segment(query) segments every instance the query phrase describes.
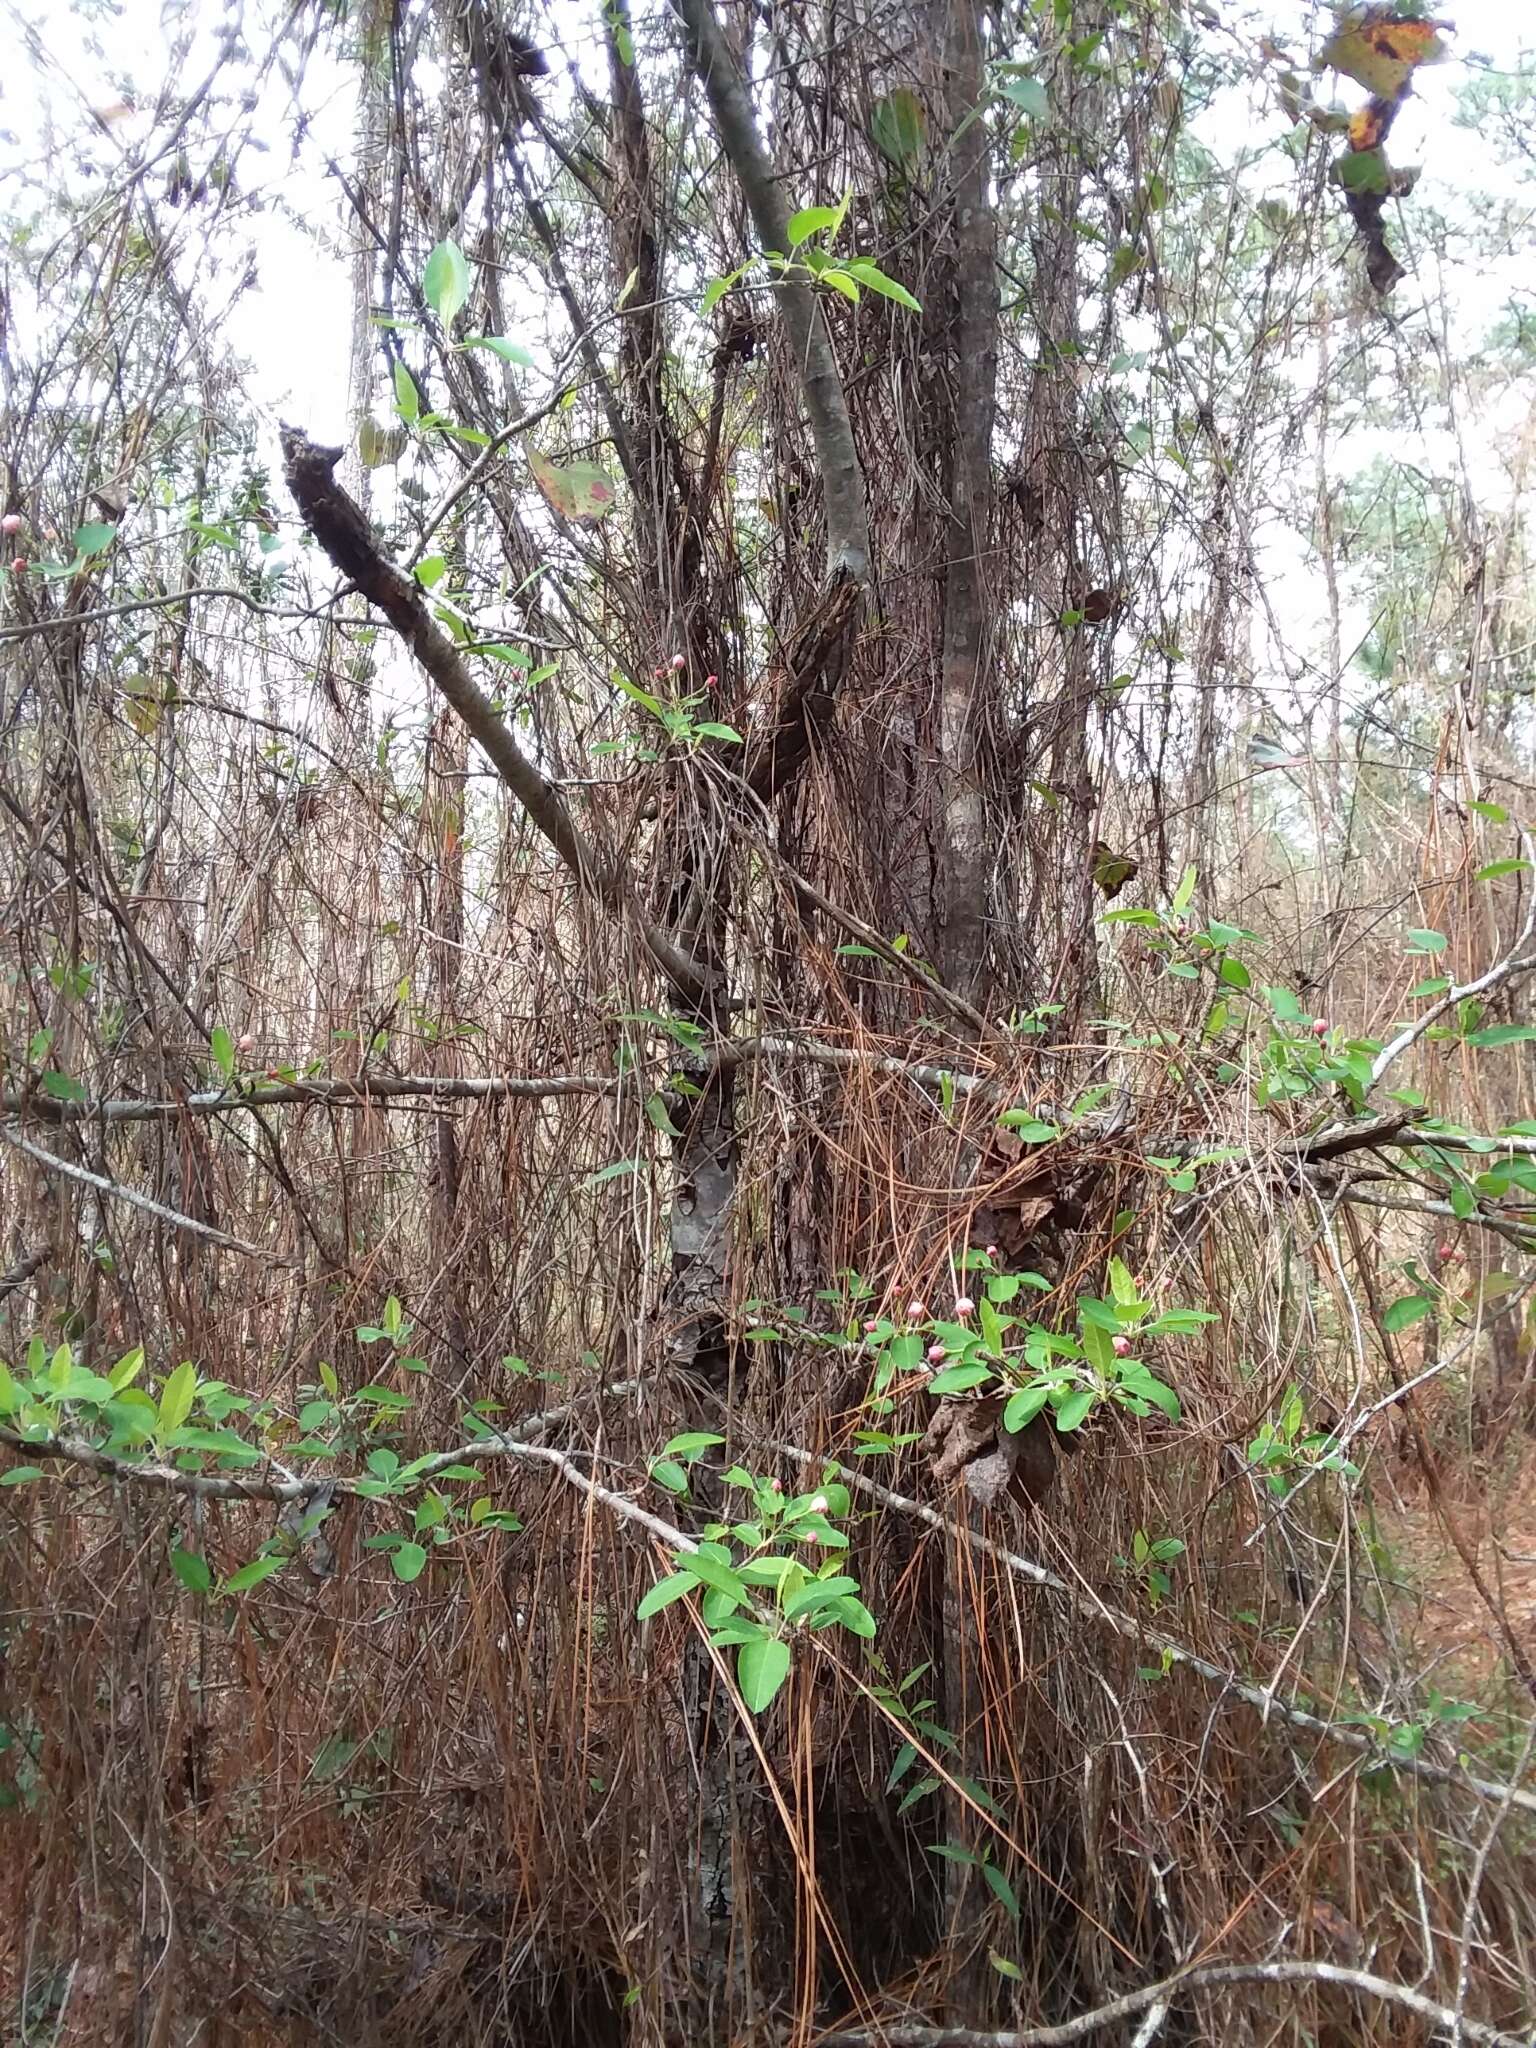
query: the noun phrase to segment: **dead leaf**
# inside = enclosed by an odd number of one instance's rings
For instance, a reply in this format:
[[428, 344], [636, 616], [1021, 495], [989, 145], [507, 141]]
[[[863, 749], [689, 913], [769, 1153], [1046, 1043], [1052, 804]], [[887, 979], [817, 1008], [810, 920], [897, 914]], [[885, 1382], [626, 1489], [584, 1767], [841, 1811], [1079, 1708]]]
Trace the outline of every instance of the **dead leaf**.
[[1117, 853], [1101, 840], [1096, 840], [1093, 851], [1093, 879], [1096, 885], [1108, 899], [1113, 899], [1139, 872], [1139, 863], [1127, 854]]

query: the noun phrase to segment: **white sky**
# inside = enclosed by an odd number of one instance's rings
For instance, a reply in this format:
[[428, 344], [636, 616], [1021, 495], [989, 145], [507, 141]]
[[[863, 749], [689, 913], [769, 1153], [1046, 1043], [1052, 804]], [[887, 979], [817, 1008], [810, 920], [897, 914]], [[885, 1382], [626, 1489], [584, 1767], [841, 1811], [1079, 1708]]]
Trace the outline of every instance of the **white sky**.
[[[245, 129], [255, 138], [237, 161], [238, 188], [258, 203], [241, 211], [238, 234], [221, 231], [203, 245], [203, 208], [163, 212], [181, 238], [178, 272], [215, 306], [236, 298], [226, 333], [251, 366], [247, 387], [263, 420], [274, 467], [276, 420], [290, 419], [324, 440], [345, 439], [347, 362], [351, 324], [350, 227], [324, 159], [351, 160], [356, 89], [355, 72], [316, 49], [297, 92], [307, 118], [303, 148], [293, 152], [294, 84], [273, 69], [262, 79], [260, 104], [250, 116], [233, 98], [251, 78], [248, 65], [225, 74], [215, 92], [214, 129]], [[56, 139], [92, 135], [106, 183], [122, 156], [168, 134], [187, 89], [207, 75], [220, 33], [234, 16], [219, 0], [87, 0], [0, 0], [34, 56], [32, 63], [13, 62], [0, 79], [0, 195], [14, 205], [18, 183], [40, 183]], [[1513, 197], [1513, 180], [1451, 123], [1455, 94], [1477, 60], [1506, 71], [1536, 45], [1536, 10], [1525, 0], [1445, 0], [1457, 27], [1450, 62], [1423, 69], [1391, 139], [1393, 162], [1421, 164], [1422, 178], [1407, 206], [1428, 205], [1454, 218], [1489, 189]], [[1287, 128], [1256, 46], [1264, 26], [1301, 58], [1327, 28], [1329, 11], [1305, 0], [1273, 0], [1235, 9], [1219, 1], [1226, 52], [1254, 48], [1253, 89], [1233, 89], [1202, 122], [1200, 136], [1225, 161], [1281, 139]], [[1299, 532], [1272, 528], [1265, 535], [1265, 566], [1275, 603], [1315, 653], [1316, 577]], [[1461, 272], [1453, 296], [1463, 340], [1485, 334], [1513, 289], [1536, 283], [1505, 265]], [[1404, 320], [1442, 281], [1408, 275], [1394, 296], [1394, 315]], [[246, 0], [247, 44], [259, 56], [270, 46], [268, 0]], [[94, 126], [91, 109], [110, 109], [126, 95], [135, 111], [112, 119], [109, 140]], [[1291, 665], [1284, 650], [1268, 649], [1260, 661], [1272, 686]], [[1364, 95], [1331, 75], [1316, 88], [1353, 106]], [[1353, 605], [1345, 619], [1346, 644], [1371, 623], [1365, 605]], [[1443, 470], [1454, 451], [1425, 442], [1414, 453]], [[1494, 433], [1483, 435], [1484, 483], [1495, 487]], [[585, 7], [571, 14], [571, 42], [586, 40], [591, 24]], [[248, 249], [255, 251], [255, 285], [239, 291]], [[1412, 254], [1411, 216], [1394, 233], [1395, 244]], [[1351, 458], [1366, 459], [1371, 448], [1351, 445]], [[195, 161], [208, 155], [199, 131]]]
[[[301, 160], [290, 152], [292, 94], [283, 78], [268, 77], [255, 132], [268, 139], [260, 156], [246, 150], [239, 170], [243, 188], [284, 201], [243, 217], [258, 258], [258, 282], [238, 303], [230, 334], [252, 365], [251, 391], [269, 415], [291, 417], [323, 437], [338, 435], [343, 423], [350, 310], [344, 224], [335, 189], [322, 176], [325, 155], [348, 161], [356, 86], [351, 72], [316, 53], [301, 88], [310, 128]], [[207, 73], [219, 33], [231, 14], [214, 0], [74, 0], [8, 0], [6, 10], [42, 62], [7, 66], [0, 84], [0, 173], [41, 170], [51, 136], [89, 131], [91, 108], [107, 108], [127, 93], [138, 112], [113, 124], [114, 145], [130, 150], [167, 124], [153, 116]], [[1422, 163], [1421, 198], [1454, 212], [1470, 178], [1486, 186], [1492, 167], [1469, 157], [1467, 134], [1449, 127], [1453, 94], [1466, 76], [1469, 55], [1506, 70], [1536, 44], [1536, 23], [1527, 0], [1446, 0], [1457, 27], [1452, 62], [1420, 71], [1417, 95], [1399, 118], [1392, 144], [1393, 161]], [[1325, 12], [1300, 0], [1272, 0], [1272, 4], [1221, 12], [1268, 26], [1300, 54]], [[1201, 132], [1223, 156], [1257, 140], [1251, 106], [1236, 100]], [[259, 52], [267, 42], [259, 3], [246, 9], [248, 43]], [[1286, 125], [1277, 112], [1264, 126], [1276, 141]], [[1508, 279], [1490, 281], [1494, 309], [1508, 286]], [[237, 121], [240, 110], [224, 107], [225, 120]], [[1345, 98], [1359, 97], [1342, 81]]]

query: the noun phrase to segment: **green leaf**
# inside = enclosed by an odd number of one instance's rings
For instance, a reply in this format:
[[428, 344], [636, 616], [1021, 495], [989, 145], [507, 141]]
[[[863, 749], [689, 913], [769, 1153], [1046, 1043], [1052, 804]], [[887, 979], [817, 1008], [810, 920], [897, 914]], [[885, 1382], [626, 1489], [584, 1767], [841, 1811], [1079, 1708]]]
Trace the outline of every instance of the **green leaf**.
[[1010, 1433], [1018, 1433], [1044, 1408], [1049, 1397], [1048, 1389], [1042, 1384], [1023, 1389], [1011, 1396], [1004, 1410], [1003, 1426]]
[[409, 425], [415, 424], [420, 418], [420, 403], [417, 388], [404, 362], [398, 359], [394, 366], [393, 377], [397, 411], [401, 419]]
[[1185, 870], [1172, 900], [1171, 909], [1175, 915], [1182, 915], [1189, 907], [1193, 899], [1197, 882], [1197, 869], [1192, 866]]
[[1434, 930], [1419, 928], [1409, 930], [1407, 935], [1409, 943], [1408, 951], [1418, 954], [1437, 955], [1445, 950], [1448, 942], [1446, 935]]
[[752, 1712], [761, 1713], [770, 1705], [787, 1678], [791, 1667], [791, 1653], [788, 1645], [779, 1639], [765, 1636], [741, 1646], [737, 1661], [737, 1679], [745, 1703]]
[[83, 1103], [88, 1099], [86, 1088], [77, 1080], [53, 1069], [43, 1073], [41, 1083], [43, 1092], [54, 1100]]
[[869, 259], [848, 259], [841, 268], [862, 286], [912, 311], [921, 312], [921, 303], [904, 286], [884, 272]]
[[242, 1592], [260, 1583], [284, 1567], [289, 1558], [280, 1555], [259, 1557], [240, 1568], [225, 1581], [222, 1590], [226, 1594]]
[[1070, 1433], [1080, 1427], [1094, 1407], [1097, 1396], [1093, 1388], [1079, 1388], [1070, 1393], [1054, 1410], [1054, 1422], [1059, 1433]]
[[663, 1454], [694, 1459], [704, 1450], [720, 1445], [726, 1441], [722, 1435], [710, 1432], [696, 1431], [673, 1436], [663, 1448]]
[[750, 1597], [747, 1586], [729, 1566], [705, 1549], [686, 1554], [678, 1559], [679, 1568], [715, 1590], [727, 1595], [741, 1605], [750, 1605]]
[[517, 367], [531, 369], [535, 367], [534, 357], [527, 348], [501, 336], [477, 335], [468, 336], [461, 346], [466, 349], [476, 348], [488, 350], [503, 360]]
[[433, 589], [446, 573], [447, 565], [446, 558], [439, 554], [426, 558], [417, 565], [414, 572], [417, 582], [425, 589]]
[[426, 1548], [415, 1542], [407, 1541], [401, 1543], [390, 1552], [390, 1564], [396, 1578], [405, 1583], [414, 1582], [421, 1574], [427, 1562], [428, 1554]]
[[855, 305], [860, 302], [860, 292], [857, 283], [843, 268], [826, 268], [819, 273], [819, 281], [830, 286]]
[[42, 1469], [32, 1465], [18, 1465], [7, 1468], [0, 1476], [0, 1486], [18, 1486], [28, 1484], [46, 1477]]
[[989, 1963], [999, 1974], [1012, 1981], [1023, 1981], [1023, 1973], [1019, 1966], [990, 1947], [988, 1953]]
[[878, 1623], [863, 1602], [852, 1594], [842, 1594], [830, 1603], [824, 1613], [810, 1625], [818, 1628], [833, 1620], [864, 1640], [872, 1640], [878, 1632]]
[[1510, 1024], [1490, 1027], [1470, 1034], [1466, 1042], [1471, 1046], [1483, 1048], [1536, 1040], [1536, 1026]]
[[1373, 149], [1351, 150], [1336, 159], [1332, 167], [1332, 175], [1346, 192], [1357, 194], [1385, 194], [1391, 191], [1392, 175], [1383, 149], [1378, 147]]
[[812, 236], [821, 233], [837, 224], [839, 219], [839, 210], [834, 207], [815, 205], [798, 210], [790, 219], [788, 226], [789, 239], [791, 248], [797, 247]]
[[989, 1861], [981, 1864], [981, 1874], [995, 1896], [1013, 1919], [1018, 1920], [1020, 1912], [1020, 1904], [1012, 1886], [1004, 1873]]
[[667, 1606], [697, 1590], [698, 1581], [690, 1574], [678, 1572], [652, 1586], [639, 1603], [636, 1611], [637, 1619], [646, 1620]]
[[922, 107], [912, 90], [901, 86], [877, 102], [871, 114], [870, 133], [877, 148], [892, 162], [900, 165], [921, 152], [925, 142], [926, 118]]
[[841, 1595], [858, 1592], [858, 1582], [845, 1574], [822, 1580], [812, 1580], [784, 1601], [783, 1611], [788, 1620], [836, 1599]]
[[1061, 1132], [1056, 1125], [1040, 1120], [1030, 1112], [1022, 1110], [1010, 1110], [1003, 1113], [998, 1120], [1001, 1125], [1015, 1133], [1025, 1143], [1043, 1143], [1059, 1137]]
[[1432, 1312], [1433, 1301], [1427, 1296], [1417, 1294], [1398, 1298], [1385, 1309], [1382, 1318], [1383, 1329], [1394, 1334], [1411, 1327]]
[[210, 1048], [215, 1064], [226, 1080], [232, 1079], [236, 1069], [236, 1049], [233, 1037], [223, 1025], [215, 1026], [210, 1036]]
[[182, 1584], [191, 1591], [202, 1594], [210, 1592], [214, 1583], [211, 1568], [204, 1557], [177, 1545], [170, 1550], [170, 1563], [175, 1574]]
[[192, 1410], [197, 1393], [197, 1377], [194, 1365], [189, 1361], [182, 1361], [165, 1381], [160, 1398], [156, 1433], [162, 1439], [180, 1429]]
[[1490, 881], [1520, 871], [1530, 870], [1531, 864], [1528, 860], [1517, 858], [1507, 858], [1492, 862], [1479, 869], [1472, 878], [1476, 881]]
[[641, 1161], [635, 1158], [631, 1158], [613, 1162], [590, 1175], [580, 1184], [582, 1190], [592, 1189], [619, 1178], [634, 1174], [640, 1169]]
[[940, 1371], [928, 1382], [927, 1391], [931, 1394], [942, 1394], [962, 1392], [982, 1384], [992, 1378], [992, 1370], [984, 1364], [973, 1363], [953, 1366]]
[[104, 552], [111, 544], [117, 532], [116, 525], [108, 523], [93, 523], [83, 525], [76, 529], [74, 537], [75, 548], [78, 557], [90, 557]]
[[645, 1113], [652, 1126], [659, 1132], [673, 1139], [680, 1139], [683, 1135], [672, 1119], [663, 1096], [659, 1091], [648, 1096], [645, 1105]]
[[423, 276], [423, 293], [446, 329], [467, 301], [471, 291], [471, 276], [464, 253], [455, 241], [446, 240], [437, 244], [428, 257]]
[[1040, 80], [1029, 76], [1009, 79], [1001, 88], [1004, 96], [1018, 106], [1031, 119], [1040, 120], [1045, 118], [1049, 105], [1047, 90]]
[[726, 723], [707, 721], [696, 724], [694, 730], [698, 735], [736, 744], [745, 744], [743, 737], [736, 728]]
[[1220, 979], [1227, 985], [1243, 991], [1251, 986], [1252, 977], [1247, 967], [1235, 957], [1227, 956], [1221, 961], [1219, 972]]

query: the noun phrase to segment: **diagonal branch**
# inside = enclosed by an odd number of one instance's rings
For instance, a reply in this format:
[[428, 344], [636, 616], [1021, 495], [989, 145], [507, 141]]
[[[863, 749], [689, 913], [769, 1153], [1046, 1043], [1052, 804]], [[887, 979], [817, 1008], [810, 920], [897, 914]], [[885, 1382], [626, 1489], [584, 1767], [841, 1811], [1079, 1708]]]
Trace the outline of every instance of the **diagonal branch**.
[[342, 450], [319, 447], [297, 429], [282, 429], [285, 475], [303, 520], [335, 568], [384, 613], [582, 889], [615, 914], [634, 922], [645, 944], [675, 988], [699, 1002], [714, 992], [714, 977], [664, 933], [644, 922], [626, 872], [603, 861], [570, 815], [562, 795], [522, 753], [452, 641], [433, 623], [419, 587], [383, 556], [365, 516], [333, 476]]
[[1265, 1720], [1276, 1718], [1368, 1758], [1370, 1768], [1387, 1768], [1428, 1781], [1459, 1786], [1487, 1799], [1509, 1800], [1536, 1814], [1536, 1794], [1412, 1757], [1401, 1757], [1382, 1749], [1360, 1730], [1343, 1727], [1288, 1703], [1266, 1688], [1252, 1685], [1178, 1642], [1104, 1602], [1087, 1587], [1074, 1587], [1049, 1568], [945, 1517], [933, 1508], [901, 1494], [823, 1456], [781, 1441], [771, 1448], [805, 1467], [836, 1478], [886, 1507], [910, 1515], [978, 1554], [989, 1556], [1014, 1574], [1067, 1601], [1084, 1619], [1138, 1645], [1145, 1645], [1201, 1676], [1220, 1684], [1228, 1695], [1259, 1711]]
[[[1506, 956], [1479, 976], [1465, 984], [1451, 987], [1417, 1019], [1394, 1036], [1378, 1053], [1372, 1064], [1367, 1092], [1377, 1086], [1389, 1067], [1441, 1017], [1470, 997], [1483, 995], [1519, 976], [1536, 970], [1536, 885], [1533, 885], [1529, 907], [1520, 934]], [[1528, 864], [1536, 868], [1536, 851], [1530, 838], [1522, 831], [1521, 845]]]
[[279, 1265], [293, 1263], [274, 1254], [269, 1248], [260, 1247], [172, 1209], [140, 1191], [117, 1183], [37, 1146], [14, 1129], [0, 1125], [0, 1140], [27, 1155], [46, 1171], [58, 1173], [89, 1187], [105, 1198], [135, 1207], [177, 1230], [196, 1235], [217, 1246]]

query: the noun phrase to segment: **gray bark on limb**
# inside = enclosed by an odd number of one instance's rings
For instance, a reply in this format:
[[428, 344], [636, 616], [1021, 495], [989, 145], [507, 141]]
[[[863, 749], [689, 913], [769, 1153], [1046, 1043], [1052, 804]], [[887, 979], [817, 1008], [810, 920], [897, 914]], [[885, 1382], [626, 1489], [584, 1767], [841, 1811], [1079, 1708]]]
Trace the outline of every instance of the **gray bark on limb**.
[[[840, 376], [827, 329], [811, 287], [786, 274], [775, 289], [791, 343], [805, 398], [823, 491], [827, 533], [828, 580], [866, 581], [870, 569], [870, 547], [864, 485]], [[678, 0], [678, 10], [686, 26], [689, 59], [707, 94], [724, 150], [740, 183], [764, 254], [790, 254], [789, 212], [756, 125], [749, 90], [709, 0]]]

